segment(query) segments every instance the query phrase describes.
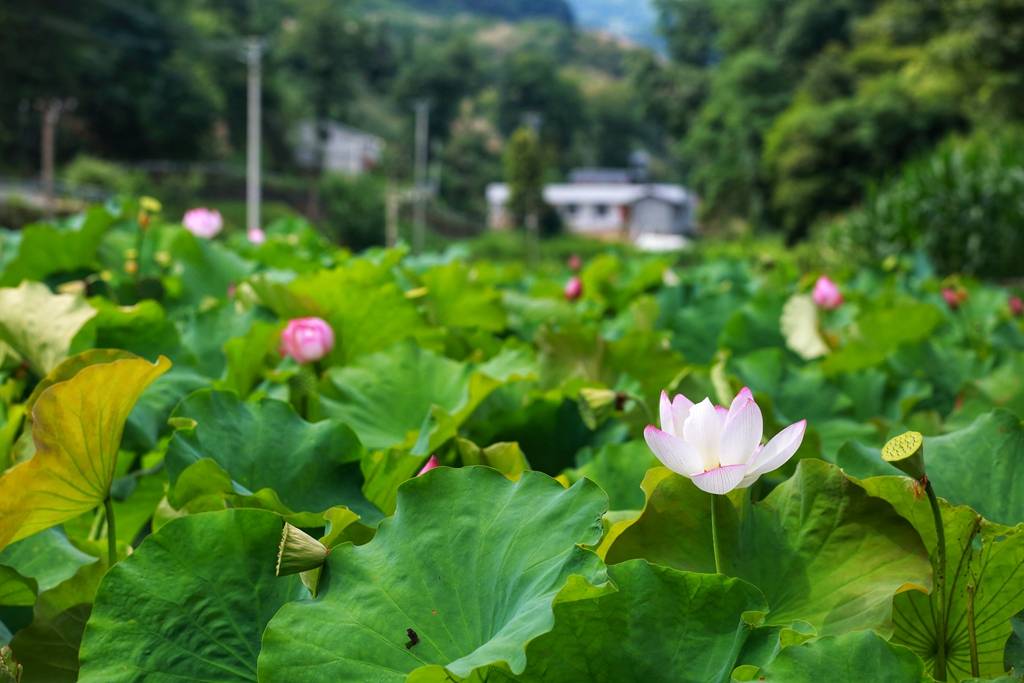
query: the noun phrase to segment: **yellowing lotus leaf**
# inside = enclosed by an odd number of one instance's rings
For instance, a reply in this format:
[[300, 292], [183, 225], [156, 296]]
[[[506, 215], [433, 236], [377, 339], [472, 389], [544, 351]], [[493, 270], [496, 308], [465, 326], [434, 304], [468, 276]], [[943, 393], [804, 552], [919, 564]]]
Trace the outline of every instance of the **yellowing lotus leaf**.
[[71, 378], [54, 384], [40, 394], [32, 410], [33, 421], [32, 435], [36, 451], [34, 457], [10, 469], [0, 477], [0, 549], [13, 542], [78, 516], [102, 503], [108, 494], [114, 474], [116, 459], [126, 419], [139, 397], [149, 384], [169, 369], [171, 362], [163, 356], [154, 364], [136, 356], [85, 367]]

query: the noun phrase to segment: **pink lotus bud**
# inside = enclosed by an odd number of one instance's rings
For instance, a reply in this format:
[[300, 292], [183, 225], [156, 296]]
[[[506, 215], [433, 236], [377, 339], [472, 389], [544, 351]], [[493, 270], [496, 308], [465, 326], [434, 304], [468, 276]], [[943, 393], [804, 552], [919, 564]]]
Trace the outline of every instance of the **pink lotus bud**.
[[946, 287], [942, 289], [942, 296], [945, 301], [951, 310], [957, 310], [962, 303], [966, 301], [968, 296], [966, 290], [960, 290]]
[[283, 356], [290, 356], [300, 363], [306, 363], [318, 361], [328, 354], [334, 347], [335, 340], [333, 331], [328, 323], [318, 317], [310, 317], [290, 320], [282, 333], [280, 351]]
[[583, 285], [581, 279], [577, 276], [573, 276], [566, 284], [564, 290], [564, 295], [567, 300], [571, 301], [575, 301], [582, 295], [583, 289]]
[[1024, 300], [1018, 296], [1011, 296], [1008, 303], [1012, 315], [1016, 317], [1021, 317], [1024, 313]]
[[838, 287], [831, 279], [826, 276], [822, 275], [816, 282], [812, 293], [812, 297], [816, 305], [827, 310], [832, 310], [838, 308], [843, 302], [843, 297]]
[[574, 272], [578, 272], [582, 266], [582, 260], [580, 256], [576, 254], [572, 254], [568, 259], [567, 264], [570, 269]]
[[186, 212], [183, 219], [183, 224], [185, 228], [195, 236], [207, 239], [213, 238], [220, 232], [223, 226], [223, 221], [219, 211], [201, 207], [192, 209]]
[[247, 232], [247, 237], [249, 242], [255, 245], [259, 245], [265, 242], [266, 238], [265, 232], [259, 228], [250, 228]]
[[436, 455], [431, 455], [428, 460], [416, 476], [421, 476], [431, 470], [439, 466], [440, 464]]

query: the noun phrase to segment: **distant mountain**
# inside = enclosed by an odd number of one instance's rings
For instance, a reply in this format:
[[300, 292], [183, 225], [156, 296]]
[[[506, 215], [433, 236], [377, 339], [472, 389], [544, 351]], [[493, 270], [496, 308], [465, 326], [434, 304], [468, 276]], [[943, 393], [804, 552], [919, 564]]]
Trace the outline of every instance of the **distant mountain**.
[[587, 28], [602, 30], [610, 33], [650, 47], [659, 48], [663, 45], [656, 31], [657, 16], [653, 0], [569, 0], [578, 25]]
[[468, 13], [511, 20], [546, 18], [569, 24], [573, 23], [574, 14], [567, 0], [401, 0], [403, 4], [424, 12], [440, 14]]

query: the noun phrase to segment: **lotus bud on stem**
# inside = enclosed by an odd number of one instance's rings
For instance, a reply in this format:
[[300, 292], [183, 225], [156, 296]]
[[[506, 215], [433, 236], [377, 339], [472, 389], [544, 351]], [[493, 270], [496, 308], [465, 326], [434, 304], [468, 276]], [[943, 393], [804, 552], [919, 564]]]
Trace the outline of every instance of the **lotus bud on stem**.
[[913, 478], [923, 486], [928, 498], [936, 531], [937, 543], [936, 559], [933, 568], [935, 579], [935, 593], [938, 597], [937, 605], [936, 632], [937, 650], [934, 677], [938, 682], [947, 680], [946, 657], [947, 621], [945, 609], [946, 601], [945, 589], [946, 551], [944, 528], [938, 500], [933, 488], [926, 474], [923, 452], [924, 448], [922, 433], [912, 431], [908, 431], [889, 440], [882, 448], [882, 456], [884, 460]]
[[329, 549], [318, 540], [293, 525], [285, 523], [283, 530], [279, 547], [276, 571], [276, 576], [283, 576], [295, 574], [318, 568], [324, 564], [329, 554]]

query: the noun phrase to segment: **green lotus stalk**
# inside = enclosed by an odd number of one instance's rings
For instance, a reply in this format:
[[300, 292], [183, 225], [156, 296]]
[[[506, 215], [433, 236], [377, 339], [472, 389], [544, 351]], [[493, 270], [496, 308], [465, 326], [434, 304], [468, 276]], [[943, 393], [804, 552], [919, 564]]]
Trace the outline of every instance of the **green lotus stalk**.
[[935, 581], [934, 595], [938, 597], [936, 604], [936, 658], [933, 677], [938, 681], [945, 681], [947, 677], [946, 655], [947, 639], [947, 628], [945, 578], [947, 558], [944, 528], [938, 499], [926, 474], [923, 453], [923, 436], [918, 432], [909, 431], [890, 439], [882, 448], [882, 459], [917, 480], [924, 488], [930, 505], [937, 537], [936, 556], [933, 566]]
[[937, 537], [937, 560], [935, 570], [935, 590], [939, 598], [937, 612], [937, 626], [936, 630], [937, 650], [935, 679], [939, 681], [946, 681], [946, 635], [947, 623], [945, 609], [946, 602], [945, 583], [946, 559], [946, 550], [944, 528], [938, 501], [930, 481], [925, 478], [925, 489], [932, 511]]
[[108, 561], [111, 568], [117, 561], [116, 530], [114, 509], [110, 495], [108, 494], [104, 501], [106, 525], [107, 529]]
[[722, 574], [717, 524], [717, 518], [716, 514], [717, 500], [718, 496], [711, 495], [711, 524], [713, 552], [716, 574]]

